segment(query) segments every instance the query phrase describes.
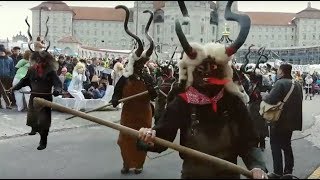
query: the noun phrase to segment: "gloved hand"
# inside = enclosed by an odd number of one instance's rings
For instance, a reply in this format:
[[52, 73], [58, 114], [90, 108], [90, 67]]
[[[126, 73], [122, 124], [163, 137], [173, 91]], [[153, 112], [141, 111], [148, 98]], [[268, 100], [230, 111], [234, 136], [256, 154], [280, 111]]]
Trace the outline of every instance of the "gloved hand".
[[53, 93], [54, 96], [56, 97], [60, 95], [60, 92], [58, 90], [54, 90]]
[[119, 102], [117, 99], [112, 99], [111, 102], [114, 108], [118, 106]]

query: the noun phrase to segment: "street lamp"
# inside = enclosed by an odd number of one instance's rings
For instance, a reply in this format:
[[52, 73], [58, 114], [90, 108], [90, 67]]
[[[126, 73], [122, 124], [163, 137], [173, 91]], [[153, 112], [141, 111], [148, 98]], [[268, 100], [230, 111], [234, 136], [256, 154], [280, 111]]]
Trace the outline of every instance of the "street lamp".
[[46, 6], [41, 6], [39, 12], [39, 36], [41, 36], [41, 13], [42, 9], [49, 11], [51, 10], [51, 8]]

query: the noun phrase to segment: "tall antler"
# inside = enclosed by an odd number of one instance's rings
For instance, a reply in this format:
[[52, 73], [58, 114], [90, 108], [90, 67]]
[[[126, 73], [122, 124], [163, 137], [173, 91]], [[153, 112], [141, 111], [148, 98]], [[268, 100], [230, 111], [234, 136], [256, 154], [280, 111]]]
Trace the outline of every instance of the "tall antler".
[[146, 10], [142, 12], [145, 13], [149, 13], [150, 15], [150, 17], [147, 24], [145, 28], [145, 34], [150, 43], [150, 46], [146, 53], [146, 57], [150, 57], [152, 54], [154, 50], [154, 43], [152, 38], [148, 33], [149, 28], [153, 19], [153, 14], [150, 10]]
[[[44, 38], [45, 41], [47, 37], [49, 31], [48, 24], [47, 24], [49, 20], [49, 16], [48, 15], [46, 22], [46, 30], [47, 28]], [[45, 52], [46, 50], [47, 52], [50, 47], [50, 43], [51, 44], [49, 40], [46, 41], [48, 41], [48, 45], [46, 49], [45, 48]]]
[[143, 51], [143, 46], [142, 42], [139, 37], [135, 35], [131, 32], [129, 31], [128, 26], [129, 14], [130, 14], [129, 10], [126, 6], [120, 5], [119, 5], [114, 8], [116, 9], [120, 9], [120, 8], [125, 10], [126, 14], [124, 25], [124, 30], [125, 28], [126, 33], [136, 40], [138, 44], [138, 47], [136, 51], [135, 50], [135, 54], [139, 57], [140, 57]]
[[249, 16], [244, 14], [236, 14], [232, 12], [231, 13], [231, 8], [233, 1], [228, 1], [225, 12], [225, 19], [230, 21], [234, 21], [238, 22], [241, 28], [238, 36], [234, 42], [228, 47], [226, 47], [226, 53], [229, 57], [230, 56], [236, 53], [239, 48], [243, 45], [249, 33], [250, 28], [251, 24], [251, 21]]
[[188, 11], [185, 5], [184, 1], [178, 1], [178, 4], [183, 15], [184, 19], [183, 23], [182, 24], [182, 25], [186, 25], [189, 24], [189, 16]]
[[34, 51], [31, 47], [32, 41], [32, 36], [30, 32], [30, 24], [28, 22], [28, 15], [25, 20], [26, 23], [28, 27], [28, 31], [27, 31], [29, 38], [28, 46], [31, 52], [35, 52]]
[[246, 67], [249, 63], [248, 55], [251, 53], [251, 48], [255, 45], [251, 44], [248, 49], [248, 51], [245, 56], [245, 60], [246, 60], [245, 64], [243, 64], [240, 68], [240, 72], [242, 72], [246, 74], [248, 74], [247, 70], [246, 72]]

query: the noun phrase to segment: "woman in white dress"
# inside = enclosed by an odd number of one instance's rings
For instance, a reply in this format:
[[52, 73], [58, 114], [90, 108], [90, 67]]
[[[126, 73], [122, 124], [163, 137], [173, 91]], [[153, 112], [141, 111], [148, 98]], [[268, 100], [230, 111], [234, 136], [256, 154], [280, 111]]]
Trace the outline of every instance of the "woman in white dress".
[[81, 63], [76, 63], [78, 64], [74, 67], [72, 79], [70, 84], [68, 88], [68, 92], [75, 98], [75, 102], [74, 109], [75, 110], [79, 111], [80, 109], [85, 107], [85, 98], [82, 92], [82, 90], [84, 90], [83, 86], [83, 82], [86, 81], [85, 69], [85, 65]]

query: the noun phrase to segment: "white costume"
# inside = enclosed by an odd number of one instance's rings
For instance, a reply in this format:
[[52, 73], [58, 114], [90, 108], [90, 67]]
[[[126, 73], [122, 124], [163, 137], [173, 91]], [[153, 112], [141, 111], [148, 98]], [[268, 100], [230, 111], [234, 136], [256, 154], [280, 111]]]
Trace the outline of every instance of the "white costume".
[[82, 63], [78, 63], [75, 67], [73, 72], [73, 76], [69, 86], [68, 88], [68, 92], [74, 97], [76, 101], [75, 100], [74, 110], [80, 110], [80, 109], [85, 107], [85, 101], [83, 101], [85, 98], [82, 92], [80, 92], [84, 89], [83, 86], [83, 82], [86, 81], [86, 77], [84, 71], [84, 67], [85, 67]]

